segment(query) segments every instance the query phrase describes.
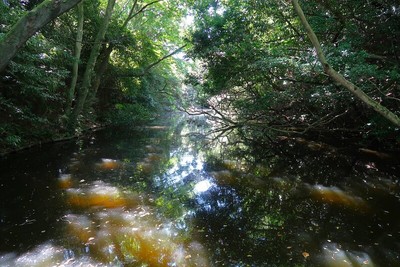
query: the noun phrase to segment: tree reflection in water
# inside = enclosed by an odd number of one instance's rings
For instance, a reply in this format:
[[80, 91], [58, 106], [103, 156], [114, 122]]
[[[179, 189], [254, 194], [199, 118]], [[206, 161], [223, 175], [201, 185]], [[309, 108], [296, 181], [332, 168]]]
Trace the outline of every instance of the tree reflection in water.
[[[218, 186], [204, 194], [206, 201], [198, 201], [201, 207], [196, 214], [197, 223], [204, 233], [203, 237], [206, 241], [210, 251], [217, 251], [212, 254], [213, 262], [228, 262], [237, 266], [396, 266], [399, 261], [400, 233], [398, 209], [400, 196], [399, 191], [398, 176], [386, 170], [370, 169], [368, 161], [364, 162], [357, 153], [340, 154], [330, 149], [316, 149], [308, 144], [289, 143], [279, 144], [279, 151], [259, 146], [253, 147], [262, 153], [256, 154], [250, 145], [243, 156], [243, 145], [239, 151], [231, 150], [229, 154], [209, 155], [207, 164], [209, 173], [214, 176]], [[226, 158], [238, 163], [235, 168], [226, 166]], [[399, 168], [398, 161], [393, 168]]]
[[[63, 205], [59, 207], [64, 213], [59, 219], [61, 225], [54, 237], [21, 253], [13, 252], [1, 254], [0, 265], [5, 266], [251, 266], [395, 266], [400, 262], [399, 189], [398, 163], [394, 163], [388, 172], [380, 162], [361, 158], [359, 154], [343, 154], [334, 149], [301, 140], [286, 140], [278, 144], [247, 144], [231, 137], [205, 148], [198, 134], [190, 135], [194, 131], [199, 132], [204, 129], [193, 129], [197, 123], [186, 124], [181, 118], [176, 127], [154, 125], [137, 134], [131, 131], [114, 131], [99, 133], [70, 158], [68, 167], [59, 167], [62, 172], [57, 180]], [[230, 146], [226, 140], [232, 141], [234, 145]]]

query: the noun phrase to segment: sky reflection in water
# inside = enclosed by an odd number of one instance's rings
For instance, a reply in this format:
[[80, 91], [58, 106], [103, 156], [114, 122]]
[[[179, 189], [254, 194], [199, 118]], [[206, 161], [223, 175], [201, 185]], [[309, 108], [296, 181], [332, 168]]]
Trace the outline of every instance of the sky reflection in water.
[[[150, 126], [142, 133], [106, 131], [98, 134], [78, 149], [61, 147], [56, 157], [53, 146], [48, 158], [44, 158], [45, 149], [24, 157], [34, 158], [37, 163], [19, 171], [10, 168], [2, 179], [3, 202], [10, 201], [12, 210], [3, 204], [0, 224], [4, 239], [0, 255], [0, 266], [244, 266], [395, 266], [399, 261], [400, 242], [399, 187], [397, 176], [378, 170], [375, 164], [367, 164], [353, 156], [342, 156], [329, 152], [309, 150], [291, 143], [281, 149], [286, 153], [270, 155], [267, 161], [254, 160], [255, 164], [243, 161], [243, 157], [222, 153], [225, 146], [199, 150], [199, 140], [187, 134], [193, 130], [190, 125], [179, 123], [173, 127], [158, 125]], [[30, 192], [25, 187], [41, 189], [40, 198]], [[19, 201], [30, 202], [33, 206], [18, 207]], [[39, 177], [47, 172], [43, 180], [27, 179]], [[20, 188], [12, 193], [5, 194], [10, 188]], [[247, 158], [254, 159], [258, 156], [254, 154]], [[49, 166], [51, 159], [58, 159]]]

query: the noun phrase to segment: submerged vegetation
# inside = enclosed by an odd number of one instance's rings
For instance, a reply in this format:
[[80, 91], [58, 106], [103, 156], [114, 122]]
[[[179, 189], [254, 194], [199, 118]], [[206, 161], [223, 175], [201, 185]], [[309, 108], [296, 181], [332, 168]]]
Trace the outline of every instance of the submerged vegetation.
[[257, 151], [246, 150], [246, 146], [230, 146], [222, 139], [211, 148], [199, 149], [205, 140], [195, 135], [198, 117], [187, 124], [180, 115], [177, 120], [163, 118], [141, 129], [107, 129], [92, 134], [91, 138], [84, 138], [79, 146], [74, 142], [51, 144], [33, 150], [12, 154], [0, 164], [2, 171], [0, 193], [1, 228], [0, 266], [227, 266], [378, 266], [396, 266], [400, 256], [398, 248], [399, 232], [399, 163], [384, 168], [379, 160], [364, 160], [356, 153], [345, 155], [328, 146], [323, 147], [294, 138], [286, 140], [279, 145]]

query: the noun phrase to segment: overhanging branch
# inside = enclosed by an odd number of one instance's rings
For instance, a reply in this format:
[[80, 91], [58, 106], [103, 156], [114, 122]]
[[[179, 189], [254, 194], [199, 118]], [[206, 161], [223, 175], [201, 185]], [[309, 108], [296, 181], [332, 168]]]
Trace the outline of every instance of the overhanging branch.
[[325, 73], [329, 75], [333, 81], [342, 86], [354, 94], [357, 98], [363, 102], [369, 107], [373, 109], [384, 117], [391, 122], [394, 126], [400, 127], [400, 118], [395, 114], [382, 105], [378, 102], [373, 99], [364, 92], [360, 88], [349, 81], [343, 76], [331, 67], [328, 62], [324, 54], [318, 38], [309, 24], [300, 5], [298, 0], [292, 0], [292, 3], [295, 10], [300, 19], [301, 22], [306, 31], [308, 36], [314, 47], [317, 53], [317, 57], [322, 65]]
[[151, 69], [163, 61], [172, 56], [180, 52], [183, 48], [187, 46], [187, 44], [185, 44], [172, 52], [166, 55], [154, 62], [149, 65], [142, 71], [134, 70], [129, 71], [131, 72], [124, 73], [118, 76], [121, 77], [139, 77], [143, 76], [149, 72], [150, 70]]

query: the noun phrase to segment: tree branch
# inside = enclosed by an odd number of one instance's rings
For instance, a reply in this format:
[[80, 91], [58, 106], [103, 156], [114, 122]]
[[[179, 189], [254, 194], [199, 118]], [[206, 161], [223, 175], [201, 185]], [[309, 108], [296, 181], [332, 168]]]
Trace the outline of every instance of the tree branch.
[[72, 0], [68, 1], [54, 0], [46, 0], [35, 8], [24, 15], [15, 23], [11, 29], [0, 42], [0, 74], [5, 69], [9, 62], [15, 55], [20, 48], [24, 45], [27, 40], [48, 23], [57, 17], [66, 12], [83, 0]]
[[326, 59], [319, 41], [313, 30], [309, 24], [300, 5], [298, 0], [292, 0], [292, 3], [295, 10], [300, 19], [301, 22], [306, 31], [308, 36], [314, 47], [317, 53], [318, 58], [323, 67], [325, 73], [329, 75], [332, 79], [334, 81], [344, 87], [352, 93], [369, 107], [373, 109], [384, 117], [388, 120], [394, 125], [400, 127], [400, 118], [395, 114], [370, 97], [360, 89], [360, 88], [349, 81], [331, 67]]
[[169, 54], [163, 57], [151, 64], [145, 68], [144, 73], [148, 72], [149, 70], [164, 60], [180, 52], [183, 48], [187, 46], [187, 44], [185, 44]]
[[[141, 13], [149, 6], [162, 1], [164, 0], [157, 0], [152, 2], [151, 2], [145, 5], [139, 10], [134, 14], [132, 14], [132, 12], [130, 14], [128, 17], [128, 20], [130, 20], [134, 18], [136, 16]], [[137, 2], [138, 1], [135, 1], [135, 5]], [[130, 10], [133, 11], [133, 7], [132, 10]]]
[[119, 77], [139, 77], [143, 76], [150, 71], [150, 69], [154, 67], [166, 59], [180, 52], [183, 48], [187, 46], [187, 44], [185, 44], [172, 52], [166, 55], [154, 62], [147, 66], [143, 71], [139, 72], [136, 70], [135, 72], [135, 70], [131, 72], [119, 75]]

